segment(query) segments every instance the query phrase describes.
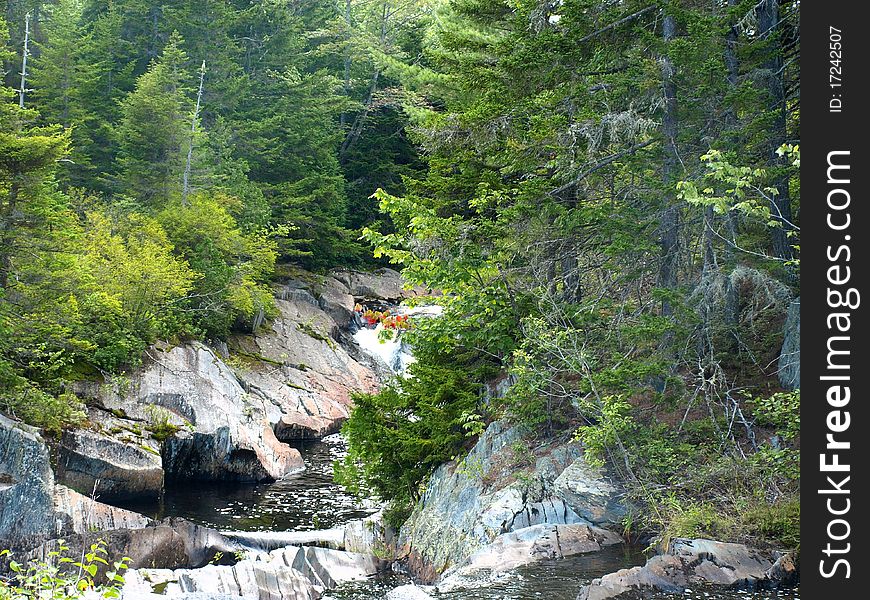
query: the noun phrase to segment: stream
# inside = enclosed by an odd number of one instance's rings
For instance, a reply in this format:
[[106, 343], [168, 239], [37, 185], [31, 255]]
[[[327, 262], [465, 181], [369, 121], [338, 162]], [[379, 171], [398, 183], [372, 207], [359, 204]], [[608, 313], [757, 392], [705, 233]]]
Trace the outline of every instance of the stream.
[[[338, 434], [320, 440], [298, 445], [308, 467], [305, 472], [273, 483], [259, 484], [199, 484], [168, 488], [161, 503], [123, 505], [155, 518], [179, 516], [200, 524], [222, 530], [249, 531], [306, 531], [336, 527], [371, 514], [378, 509], [374, 504], [357, 500], [332, 481], [332, 462], [345, 454], [345, 443]], [[579, 588], [594, 578], [619, 569], [643, 564], [645, 559], [639, 547], [611, 547], [597, 553], [530, 565], [491, 578], [483, 577], [454, 585], [450, 589], [431, 593], [438, 600], [575, 600]], [[379, 579], [345, 584], [327, 593], [322, 600], [384, 600], [388, 591], [411, 581], [401, 573], [391, 573]], [[652, 596], [650, 600], [673, 600], [678, 597], [687, 600], [800, 600], [799, 589], [781, 591], [755, 592], [697, 590], [678, 596], [664, 594]]]
[[[379, 507], [374, 503], [357, 499], [333, 482], [332, 464], [346, 455], [346, 443], [337, 433], [319, 440], [295, 444], [302, 454], [307, 469], [303, 472], [272, 483], [254, 484], [222, 483], [170, 484], [159, 502], [119, 504], [124, 508], [145, 514], [155, 519], [176, 516], [222, 531], [264, 532], [308, 531], [333, 528], [373, 514]], [[620, 546], [607, 548], [599, 552], [555, 561], [545, 561], [493, 576], [484, 573], [478, 578], [453, 583], [438, 589], [425, 588], [435, 598], [441, 600], [575, 600], [580, 588], [592, 579], [620, 569], [643, 564], [646, 559], [639, 547]], [[394, 374], [402, 375], [414, 358], [398, 338], [387, 340], [379, 339], [379, 329], [360, 327], [353, 337], [362, 349], [385, 363]], [[376, 579], [345, 584], [324, 594], [323, 600], [383, 600], [391, 589], [412, 582], [403, 573], [393, 572]], [[760, 592], [712, 591], [697, 589], [678, 595], [660, 594], [649, 597], [653, 600], [672, 600], [679, 597], [688, 600], [800, 600], [799, 589]], [[402, 312], [434, 317], [439, 311], [438, 307], [421, 307]]]
[[364, 518], [377, 511], [377, 505], [356, 499], [333, 481], [332, 465], [334, 461], [343, 457], [346, 451], [345, 441], [338, 435], [332, 435], [319, 440], [294, 444], [301, 452], [306, 464], [306, 471], [272, 483], [250, 484], [225, 482], [219, 483], [173, 484], [169, 483], [161, 501], [144, 503], [116, 503], [124, 508], [144, 514], [157, 520], [172, 516], [182, 517], [195, 523], [220, 530], [245, 531], [309, 531], [340, 526], [352, 520]]

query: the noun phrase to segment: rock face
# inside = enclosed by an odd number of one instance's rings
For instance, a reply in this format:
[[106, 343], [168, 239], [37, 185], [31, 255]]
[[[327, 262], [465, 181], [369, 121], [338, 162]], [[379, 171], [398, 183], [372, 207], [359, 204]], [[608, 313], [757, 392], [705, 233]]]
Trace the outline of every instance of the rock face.
[[230, 597], [266, 600], [315, 600], [321, 598], [324, 591], [345, 582], [369, 577], [383, 570], [387, 565], [369, 556], [321, 548], [288, 547], [273, 551], [256, 559], [245, 559], [231, 566], [210, 565], [200, 569], [188, 570], [141, 569], [130, 573], [123, 589], [123, 598], [140, 598], [159, 589], [163, 598], [190, 598], [199, 597], [222, 598]]
[[150, 520], [141, 515], [101, 503], [56, 483], [51, 469], [49, 450], [35, 429], [0, 415], [0, 548], [29, 550], [53, 538], [79, 534], [100, 532], [117, 528], [144, 527], [150, 524]]
[[784, 328], [784, 340], [778, 363], [778, 375], [781, 385], [785, 388], [791, 390], [800, 388], [800, 298], [798, 297], [790, 303]]
[[57, 480], [74, 489], [89, 494], [96, 490], [104, 501], [129, 498], [156, 498], [162, 492], [164, 476], [161, 457], [157, 449], [144, 440], [133, 442], [115, 438], [101, 433], [85, 430], [64, 432], [58, 449]]
[[[409, 569], [424, 582], [433, 582], [448, 569], [466, 566], [473, 555], [477, 564], [483, 565], [485, 553], [499, 554], [508, 547], [518, 556], [528, 552], [533, 557], [539, 555], [530, 545], [557, 525], [577, 525], [598, 537], [594, 549], [600, 548], [601, 542], [612, 539], [597, 528], [587, 529], [593, 522], [599, 525], [617, 523], [621, 517], [620, 492], [604, 474], [586, 465], [579, 444], [571, 442], [530, 449], [517, 428], [509, 428], [499, 422], [491, 424], [462, 463], [439, 466], [427, 484], [425, 494], [400, 532], [397, 554], [405, 557]], [[556, 555], [564, 555], [567, 548], [551, 550]], [[499, 536], [513, 533], [517, 536], [496, 541]]]
[[[349, 415], [352, 391], [375, 392], [378, 386], [377, 377], [371, 368], [353, 356], [340, 344], [342, 329], [350, 325], [354, 299], [338, 280], [327, 277], [313, 284], [291, 279], [280, 289], [276, 300], [279, 316], [258, 335], [236, 335], [229, 341], [230, 351], [238, 357], [236, 372], [247, 391], [272, 426], [278, 438], [283, 441], [316, 438], [336, 432]], [[313, 291], [303, 287], [310, 285]]]
[[[298, 451], [278, 441], [268, 421], [240, 384], [232, 370], [205, 345], [195, 342], [167, 349], [152, 348], [147, 365], [130, 375], [128, 381], [90, 390], [104, 409], [123, 416], [140, 429], [143, 427], [166, 437], [162, 449], [162, 467], [167, 479], [257, 481], [277, 479], [304, 469], [304, 464]], [[102, 480], [101, 467], [115, 474], [127, 473], [113, 464], [118, 462], [118, 447], [104, 442], [91, 446], [102, 451], [97, 456], [73, 461], [78, 467], [77, 477], [84, 480], [86, 471]], [[122, 490], [134, 484], [127, 479]], [[110, 480], [109, 486], [123, 487]], [[67, 456], [76, 457], [72, 451]]]
[[277, 317], [255, 334], [233, 336], [227, 343], [216, 344], [217, 351], [197, 342], [171, 347], [159, 344], [149, 350], [143, 368], [105, 383], [79, 382], [70, 385], [78, 395], [88, 400], [92, 430], [67, 431], [58, 448], [57, 479], [78, 492], [111, 500], [160, 495], [165, 480], [271, 481], [302, 470], [305, 466], [298, 452], [283, 442], [320, 437], [337, 431], [349, 415], [352, 391], [376, 392], [379, 380], [371, 363], [350, 342], [347, 330], [351, 327], [356, 297], [397, 298], [404, 294], [400, 274], [390, 270], [366, 274], [342, 272], [349, 285], [336, 278], [291, 270], [284, 283], [276, 288]]
[[40, 543], [52, 535], [56, 528], [54, 517], [54, 480], [50, 465], [48, 450], [39, 434], [35, 429], [0, 416], [0, 548], [26, 548]]
[[[575, 555], [600, 551], [603, 547], [622, 543], [622, 539], [616, 534], [610, 531], [586, 524], [556, 525], [548, 525], [538, 524], [500, 535], [490, 544], [473, 555], [457, 570], [457, 575], [483, 569], [493, 572], [499, 572], [514, 569], [520, 566], [544, 560], [555, 560]], [[448, 571], [444, 577], [449, 578], [452, 573]]]
[[153, 524], [151, 519], [137, 513], [98, 502], [91, 498], [64, 486], [56, 485], [54, 492], [54, 507], [58, 514], [58, 520], [61, 524], [59, 532], [66, 535], [70, 533], [81, 534], [118, 529], [130, 529], [146, 527]]
[[393, 559], [396, 555], [396, 531], [390, 526], [384, 522], [382, 510], [366, 518], [349, 522], [343, 527], [343, 546], [346, 551], [373, 555]]
[[701, 539], [678, 539], [673, 542], [668, 552], [649, 559], [646, 565], [618, 571], [594, 580], [580, 591], [577, 600], [602, 600], [622, 598], [636, 598], [639, 594], [659, 591], [682, 594], [689, 586], [698, 585], [716, 586], [734, 589], [750, 589], [771, 588], [795, 583], [796, 568], [790, 557], [757, 551], [740, 544], [725, 543]]
[[358, 299], [371, 300], [390, 300], [395, 301], [423, 294], [423, 289], [409, 290], [404, 289], [404, 282], [400, 273], [391, 269], [383, 268], [374, 272], [366, 273], [342, 270], [336, 270], [331, 273], [332, 277], [345, 286], [349, 294]]

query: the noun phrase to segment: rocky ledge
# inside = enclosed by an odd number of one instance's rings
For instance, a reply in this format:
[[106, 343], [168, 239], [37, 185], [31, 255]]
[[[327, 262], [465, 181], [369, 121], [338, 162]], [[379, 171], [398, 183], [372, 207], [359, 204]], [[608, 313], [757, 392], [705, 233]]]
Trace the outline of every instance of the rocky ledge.
[[797, 570], [791, 555], [773, 552], [754, 550], [743, 545], [702, 539], [677, 539], [672, 542], [667, 552], [652, 557], [645, 565], [621, 570], [594, 580], [580, 591], [577, 600], [632, 600], [648, 593], [657, 591], [677, 594], [681, 594], [691, 587], [714, 587], [751, 590], [794, 585], [797, 580]]
[[463, 461], [441, 465], [427, 482], [426, 491], [400, 533], [397, 552], [411, 572], [420, 580], [427, 583], [475, 569], [493, 569], [598, 550], [604, 546], [621, 542], [620, 537], [605, 528], [620, 522], [623, 512], [620, 490], [604, 471], [591, 467], [584, 458], [581, 445], [568, 439], [537, 447], [532, 447], [520, 428], [497, 422], [490, 425]]
[[318, 600], [325, 591], [345, 582], [371, 577], [388, 568], [388, 564], [371, 556], [315, 547], [285, 547], [266, 554], [244, 559], [233, 565], [210, 565], [197, 569], [140, 569], [129, 574], [123, 589], [123, 597], [132, 599], [157, 598], [168, 600], [175, 598], [234, 598], [282, 600]]
[[37, 430], [0, 415], [0, 548], [31, 549], [54, 538], [114, 529], [146, 527], [152, 522], [141, 515], [101, 503], [56, 483], [47, 446]]
[[419, 292], [403, 290], [401, 275], [386, 268], [370, 274], [342, 271], [329, 275], [317, 275], [287, 267], [281, 281], [275, 285], [277, 316], [252, 334], [238, 334], [211, 347], [196, 341], [173, 346], [163, 343], [149, 349], [142, 367], [124, 375], [100, 381], [75, 382], [71, 389], [88, 404], [90, 428], [66, 432], [58, 443], [56, 475], [59, 482], [79, 492], [109, 501], [158, 497], [167, 481], [214, 480], [237, 481], [271, 481], [305, 469], [300, 454], [286, 443], [320, 437], [337, 431], [349, 415], [352, 393], [377, 391], [381, 366], [361, 352], [350, 339], [355, 303], [370, 300], [394, 302]]

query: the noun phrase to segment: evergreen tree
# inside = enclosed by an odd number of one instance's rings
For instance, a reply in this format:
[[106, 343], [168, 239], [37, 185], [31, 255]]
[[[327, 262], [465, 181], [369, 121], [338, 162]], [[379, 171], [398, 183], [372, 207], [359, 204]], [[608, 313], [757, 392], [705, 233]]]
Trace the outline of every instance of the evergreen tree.
[[69, 159], [60, 173], [64, 176], [61, 180], [77, 187], [87, 186], [90, 182], [87, 174], [93, 167], [89, 152], [93, 147], [90, 130], [100, 127], [90, 109], [91, 100], [82, 96], [93, 88], [98, 74], [98, 66], [88, 61], [85, 51], [92, 41], [82, 20], [84, 8], [83, 0], [59, 0], [56, 4], [50, 5], [43, 13], [42, 31], [43, 41], [37, 45], [38, 55], [33, 62], [31, 80], [35, 92], [32, 98], [45, 122], [59, 124], [72, 130], [72, 148]]
[[116, 134], [119, 141], [119, 175], [124, 193], [147, 205], [158, 206], [179, 195], [188, 139], [191, 104], [189, 97], [189, 78], [187, 72], [187, 56], [183, 49], [181, 36], [174, 32], [162, 54], [143, 75], [138, 78], [135, 89], [122, 101], [122, 116]]

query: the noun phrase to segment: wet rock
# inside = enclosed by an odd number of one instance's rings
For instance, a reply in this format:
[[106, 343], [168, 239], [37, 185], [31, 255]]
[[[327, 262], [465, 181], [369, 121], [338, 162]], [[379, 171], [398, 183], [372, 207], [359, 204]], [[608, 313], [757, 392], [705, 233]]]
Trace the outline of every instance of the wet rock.
[[736, 589], [760, 589], [773, 588], [794, 583], [796, 576], [796, 570], [791, 557], [752, 549], [740, 544], [727, 543], [701, 539], [678, 539], [673, 542], [667, 553], [652, 557], [645, 565], [621, 570], [594, 580], [581, 590], [577, 600], [603, 600], [621, 598], [635, 598], [640, 593], [658, 591], [681, 593], [690, 586], [699, 585]]
[[[398, 543], [398, 555], [405, 556], [408, 568], [423, 582], [433, 582], [449, 568], [464, 564], [467, 559], [491, 544], [501, 535], [537, 526], [570, 525], [590, 525], [581, 513], [596, 517], [599, 524], [612, 523], [608, 519], [618, 514], [619, 495], [603, 474], [584, 466], [581, 447], [575, 442], [557, 442], [535, 449], [528, 448], [520, 429], [497, 422], [490, 425], [463, 461], [440, 466], [428, 481], [424, 495], [401, 530]], [[569, 465], [575, 468], [560, 480]]]
[[164, 476], [160, 454], [154, 448], [143, 441], [136, 443], [125, 442], [103, 434], [86, 430], [64, 432], [58, 448], [57, 475], [58, 481], [84, 494], [96, 493], [101, 499], [110, 500], [150, 497], [156, 498], [162, 492]]
[[343, 527], [343, 546], [346, 551], [373, 555], [383, 558], [393, 558], [396, 554], [396, 531], [384, 521], [382, 510], [366, 518], [349, 522]]
[[0, 415], [0, 548], [27, 548], [38, 544], [52, 536], [56, 528], [54, 513], [54, 478], [50, 467], [49, 452], [37, 430], [33, 428]]
[[800, 388], [800, 298], [798, 297], [790, 303], [784, 328], [784, 339], [778, 362], [778, 375], [781, 385], [785, 388], [791, 390]]
[[433, 596], [429, 595], [423, 588], [410, 584], [395, 588], [387, 593], [386, 600], [433, 600]]
[[79, 493], [62, 485], [56, 485], [54, 492], [54, 506], [61, 524], [57, 535], [81, 534], [118, 529], [132, 529], [146, 527], [153, 524], [152, 520], [140, 514], [99, 502], [88, 496]]
[[500, 535], [490, 544], [477, 552], [458, 568], [444, 573], [447, 580], [454, 571], [461, 576], [484, 569], [494, 573], [514, 569], [520, 566], [546, 560], [555, 560], [576, 555], [599, 551], [604, 547], [622, 543], [622, 539], [613, 532], [587, 524], [572, 524], [570, 525], [535, 525]]

